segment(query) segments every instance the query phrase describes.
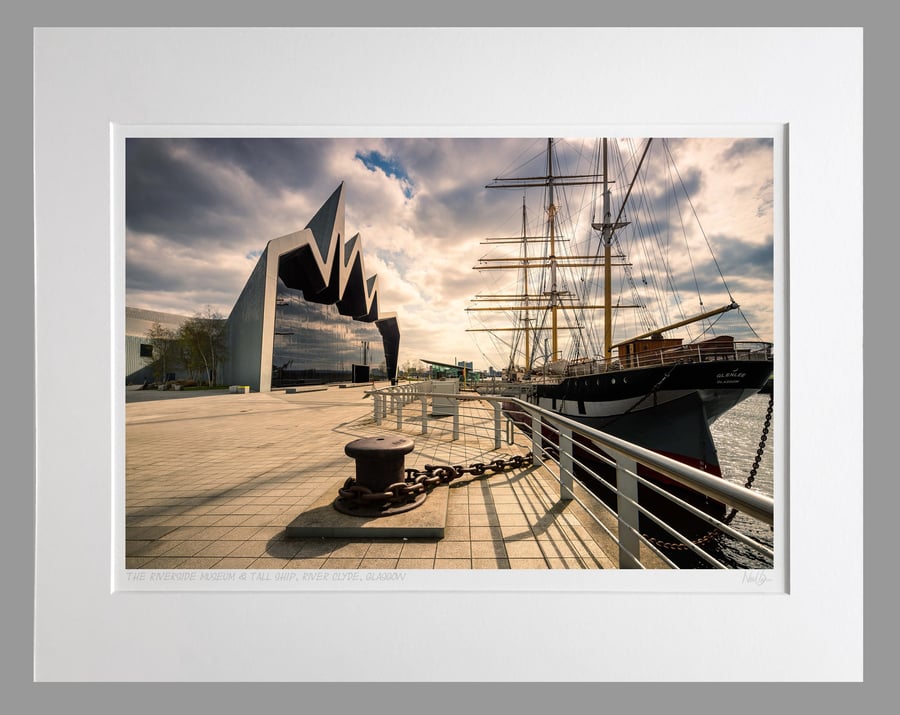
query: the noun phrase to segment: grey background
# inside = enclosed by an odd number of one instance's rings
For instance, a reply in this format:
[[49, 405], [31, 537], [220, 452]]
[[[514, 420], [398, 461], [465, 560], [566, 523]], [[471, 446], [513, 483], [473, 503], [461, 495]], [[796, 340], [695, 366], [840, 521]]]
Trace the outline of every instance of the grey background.
[[[32, 676], [34, 446], [33, 373], [33, 256], [31, 122], [31, 55], [33, 26], [499, 26], [828, 26], [865, 27], [866, 234], [865, 277], [866, 372], [871, 376], [892, 374], [886, 364], [889, 348], [884, 338], [896, 323], [887, 316], [891, 298], [887, 293], [888, 248], [894, 254], [886, 213], [895, 184], [888, 169], [897, 152], [886, 132], [897, 112], [891, 104], [897, 63], [892, 18], [877, 2], [860, 2], [839, 7], [820, 2], [811, 14], [809, 6], [760, 1], [736, 9], [713, 2], [633, 3], [619, 7], [583, 7], [582, 3], [559, 0], [549, 9], [543, 4], [492, 7], [468, 0], [426, 10], [417, 2], [385, 2], [353, 8], [343, 4], [300, 7], [291, 15], [278, 3], [209, 3], [159, 2], [136, 9], [105, 2], [83, 2], [63, 9], [39, 1], [17, 10], [3, 9], [2, 36], [4, 105], [3, 202], [5, 223], [2, 291], [5, 328], [17, 349], [0, 351], [4, 381], [4, 429], [0, 430], [5, 469], [2, 532], [7, 564], [4, 578], [2, 700], [14, 703], [12, 712], [46, 712], [59, 708], [99, 712], [156, 712], [160, 710], [223, 712], [289, 708], [312, 713], [390, 707], [396, 712], [457, 712], [489, 699], [484, 707], [541, 712], [577, 706], [596, 711], [628, 707], [644, 712], [690, 702], [694, 712], [764, 712], [799, 707], [824, 712], [869, 711], [882, 699], [893, 670], [893, 658], [888, 657], [897, 619], [891, 615], [892, 536], [886, 527], [896, 488], [884, 445], [889, 444], [888, 398], [894, 392], [870, 377], [865, 389], [866, 465], [870, 477], [866, 510], [866, 645], [865, 684], [824, 685], [602, 684], [549, 685], [441, 684], [386, 686], [351, 684], [149, 684], [33, 685]], [[835, 344], [832, 350], [855, 350], [860, 347]], [[723, 637], [723, 657], [727, 657], [727, 633]], [[440, 680], [440, 663], [435, 663], [435, 679]]]

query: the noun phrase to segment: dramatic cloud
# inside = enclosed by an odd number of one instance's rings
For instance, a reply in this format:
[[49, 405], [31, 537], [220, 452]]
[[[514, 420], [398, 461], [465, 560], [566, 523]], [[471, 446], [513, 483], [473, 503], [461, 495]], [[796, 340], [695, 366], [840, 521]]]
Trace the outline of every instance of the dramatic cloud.
[[[250, 138], [130, 138], [126, 144], [126, 303], [130, 306], [190, 315], [209, 306], [227, 316], [268, 240], [303, 228], [337, 186], [344, 183], [347, 232], [361, 235], [367, 270], [380, 276], [380, 309], [398, 314], [402, 335], [400, 361], [468, 359], [480, 367], [505, 365], [512, 333], [469, 333], [466, 329], [501, 324], [516, 317], [466, 311], [476, 293], [509, 294], [517, 290], [515, 271], [473, 271], [480, 259], [509, 255], [512, 244], [485, 244], [486, 237], [522, 236], [522, 195], [526, 195], [526, 233], [543, 233], [548, 221], [540, 189], [485, 189], [497, 177], [545, 177], [547, 139], [447, 138]], [[616, 267], [613, 282], [621, 305], [637, 302], [666, 316], [697, 311], [700, 291], [706, 308], [730, 302], [718, 271], [762, 338], [773, 337], [773, 164], [771, 139], [654, 139], [622, 218], [631, 225], [619, 232], [614, 253], [627, 253], [628, 268]], [[559, 216], [557, 256], [597, 256], [598, 244], [590, 222], [599, 220], [600, 192], [586, 182], [555, 193]], [[612, 198], [616, 208], [628, 191], [645, 141], [624, 139], [610, 148]], [[554, 175], [599, 173], [594, 140], [576, 138], [557, 141]], [[559, 270], [558, 288], [595, 303], [603, 288], [594, 270], [582, 266]], [[616, 339], [640, 327], [642, 310], [624, 308], [615, 315]], [[564, 325], [598, 328], [597, 317], [566, 312]], [[600, 350], [598, 341], [584, 330], [573, 330], [582, 353]], [[741, 317], [724, 332], [741, 337], [752, 335]], [[532, 273], [530, 293], [546, 292], [551, 287]], [[528, 253], [534, 258], [547, 248], [534, 243]], [[681, 304], [662, 294], [676, 287]]]

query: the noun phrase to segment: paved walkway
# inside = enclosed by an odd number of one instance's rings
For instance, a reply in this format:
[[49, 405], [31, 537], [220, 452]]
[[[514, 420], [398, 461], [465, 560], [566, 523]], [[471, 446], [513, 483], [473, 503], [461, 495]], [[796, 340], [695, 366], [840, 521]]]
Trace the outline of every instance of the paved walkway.
[[[148, 399], [126, 403], [126, 569], [264, 569], [298, 568], [303, 569], [595, 569], [616, 567], [617, 547], [576, 502], [559, 502], [559, 485], [544, 467], [526, 467], [504, 473], [462, 477], [436, 489], [449, 489], [444, 539], [408, 538], [379, 539], [285, 538], [285, 527], [326, 493], [334, 493], [355, 470], [354, 461], [344, 455], [343, 446], [354, 439], [385, 434], [396, 423], [392, 416], [379, 428], [372, 418], [372, 399], [365, 397], [364, 388], [332, 386], [325, 391], [197, 395], [187, 399]], [[493, 452], [493, 432], [468, 421], [459, 440], [451, 441], [448, 420], [429, 420], [429, 433], [422, 436], [412, 407], [403, 431], [416, 441], [416, 450], [406, 457], [406, 467], [422, 468], [426, 464], [469, 464], [527, 452], [525, 440]]]

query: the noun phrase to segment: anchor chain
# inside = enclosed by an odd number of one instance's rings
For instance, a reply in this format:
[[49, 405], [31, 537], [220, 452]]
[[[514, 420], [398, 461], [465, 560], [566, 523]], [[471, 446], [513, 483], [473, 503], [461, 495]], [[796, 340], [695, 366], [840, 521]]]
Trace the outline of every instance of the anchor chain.
[[[751, 489], [756, 477], [767, 444], [773, 412], [774, 394], [770, 396], [764, 423], [754, 460], [744, 488]], [[648, 541], [661, 548], [668, 550], [676, 550], [685, 551], [690, 549], [685, 543], [664, 541], [648, 535], [644, 534]], [[718, 529], [714, 529], [692, 542], [695, 546], [701, 546], [718, 537], [721, 533]], [[722, 522], [729, 526], [738, 512], [737, 508], [733, 508]]]
[[[771, 394], [769, 401], [767, 411], [755, 458], [746, 483], [744, 488], [751, 489], [759, 468], [767, 443], [773, 411], [774, 399], [774, 394]], [[733, 508], [724, 521], [726, 524], [730, 524], [738, 512], [737, 508]]]
[[[649, 535], [643, 534], [645, 538], [659, 548], [672, 551], [685, 551], [690, 550], [688, 546], [681, 542], [673, 542], [665, 541]], [[721, 533], [717, 530], [713, 530], [700, 537], [690, 542], [697, 546], [702, 546], [717, 537]]]
[[404, 481], [391, 484], [382, 491], [377, 492], [357, 483], [355, 477], [348, 478], [343, 487], [338, 490], [339, 496], [346, 501], [365, 506], [397, 506], [409, 503], [422, 493], [427, 493], [440, 484], [446, 484], [466, 474], [480, 476], [489, 471], [495, 474], [532, 465], [534, 456], [530, 452], [524, 455], [516, 455], [506, 459], [496, 459], [486, 463], [477, 462], [465, 467], [461, 465], [427, 465], [421, 470], [406, 467]]

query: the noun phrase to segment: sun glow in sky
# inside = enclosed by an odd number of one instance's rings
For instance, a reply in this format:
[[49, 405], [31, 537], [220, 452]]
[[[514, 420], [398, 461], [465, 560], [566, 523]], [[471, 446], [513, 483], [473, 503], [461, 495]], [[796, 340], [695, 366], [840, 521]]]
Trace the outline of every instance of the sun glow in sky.
[[[360, 234], [367, 271], [379, 276], [379, 310], [397, 313], [401, 333], [400, 366], [423, 359], [447, 362], [466, 359], [479, 368], [506, 367], [509, 335], [500, 339], [466, 329], [502, 324], [503, 317], [465, 311], [477, 293], [506, 294], [514, 290], [515, 272], [473, 270], [480, 258], [500, 256], [501, 245], [484, 245], [486, 237], [521, 236], [523, 191], [485, 189], [495, 177], [546, 175], [546, 138], [299, 138], [129, 138], [126, 143], [126, 305], [191, 316], [209, 306], [227, 316], [268, 241], [303, 228], [339, 184], [344, 182], [346, 235]], [[644, 207], [653, 209], [653, 222], [639, 228], [651, 238], [651, 248], [639, 247], [638, 236], [621, 235], [619, 247], [633, 265], [616, 275], [616, 290], [624, 288], [622, 303], [632, 302], [638, 290], [648, 290], [647, 305], [664, 308], [663, 321], [737, 301], [743, 310], [714, 327], [717, 333], [748, 339], [773, 340], [773, 141], [763, 138], [656, 139], [622, 220], [633, 220]], [[592, 186], [576, 186], [557, 198], [561, 215], [577, 215], [559, 225], [570, 255], [596, 251], [596, 235], [590, 237], [590, 215], [600, 201]], [[557, 141], [559, 163], [554, 172], [577, 173], [590, 166], [594, 140], [578, 138]], [[613, 200], [617, 206], [628, 188], [642, 141], [623, 140], [621, 166], [611, 165]], [[561, 274], [561, 288], [579, 295], [597, 287], [588, 268]], [[546, 218], [538, 193], [526, 195], [527, 233], [543, 230]], [[616, 312], [616, 339], [642, 331], [636, 311]], [[663, 197], [666, 186], [690, 199], [677, 206]], [[669, 272], [655, 279], [647, 272], [665, 262]], [[663, 288], [677, 286], [679, 303], [663, 296]], [[582, 339], [581, 351], [596, 352], [597, 347]], [[666, 166], [666, 156], [676, 161], [677, 171]], [[690, 228], [698, 217], [703, 229]]]

